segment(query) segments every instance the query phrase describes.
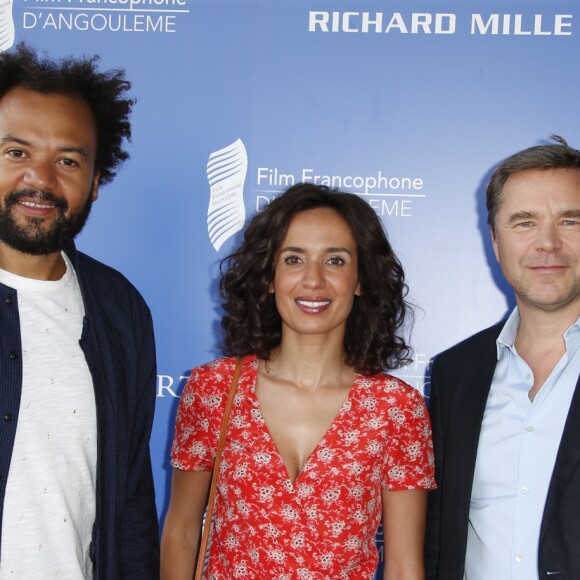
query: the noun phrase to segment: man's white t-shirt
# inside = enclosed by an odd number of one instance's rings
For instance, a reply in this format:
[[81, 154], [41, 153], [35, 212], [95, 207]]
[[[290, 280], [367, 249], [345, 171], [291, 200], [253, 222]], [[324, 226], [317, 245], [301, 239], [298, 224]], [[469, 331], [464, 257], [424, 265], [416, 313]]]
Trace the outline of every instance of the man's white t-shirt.
[[97, 449], [96, 408], [92, 378], [79, 343], [82, 331], [84, 308], [76, 275], [68, 259], [63, 253], [68, 269], [59, 281], [42, 281], [25, 278], [0, 270], [0, 282], [17, 290], [22, 343], [23, 382], [16, 436], [7, 483], [2, 524], [2, 541], [0, 559], [0, 580], [92, 579], [93, 574], [89, 548], [96, 509], [96, 473]]

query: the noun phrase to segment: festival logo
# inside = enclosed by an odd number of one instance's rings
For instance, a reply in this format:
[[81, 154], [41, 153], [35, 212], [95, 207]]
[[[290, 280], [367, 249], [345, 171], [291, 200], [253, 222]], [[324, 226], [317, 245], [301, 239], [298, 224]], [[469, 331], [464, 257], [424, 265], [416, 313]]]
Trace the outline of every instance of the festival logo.
[[[144, 33], [153, 34], [177, 32], [181, 21], [190, 14], [187, 0], [26, 0], [21, 22], [23, 30], [39, 30], [52, 32], [57, 31], [68, 32], [73, 31], [91, 33]], [[0, 5], [4, 0], [0, 0]]]
[[15, 29], [12, 9], [13, 11], [13, 0], [0, 0], [0, 53], [5, 51], [13, 46], [15, 38]]
[[243, 192], [248, 166], [247, 152], [242, 140], [238, 139], [230, 145], [210, 154], [207, 165], [207, 176], [210, 187], [210, 197], [207, 216], [208, 232], [210, 240], [216, 251], [220, 249], [224, 242], [243, 228], [245, 217], [245, 209]]

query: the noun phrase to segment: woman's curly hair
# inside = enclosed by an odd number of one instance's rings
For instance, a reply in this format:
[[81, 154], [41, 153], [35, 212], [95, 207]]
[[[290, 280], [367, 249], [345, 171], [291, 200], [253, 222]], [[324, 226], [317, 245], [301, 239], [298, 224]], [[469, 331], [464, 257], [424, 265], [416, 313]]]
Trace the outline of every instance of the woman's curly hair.
[[123, 139], [130, 141], [131, 136], [130, 113], [135, 102], [134, 98], [126, 98], [126, 93], [132, 86], [125, 78], [124, 70], [113, 70], [105, 72], [98, 72], [96, 65], [99, 56], [88, 58], [66, 58], [60, 61], [48, 57], [40, 58], [34, 50], [23, 43], [19, 43], [14, 51], [7, 52], [0, 54], [0, 100], [12, 89], [19, 87], [43, 94], [61, 94], [76, 97], [87, 103], [92, 112], [97, 133], [97, 150], [95, 164], [95, 169], [100, 172], [99, 184], [103, 185], [111, 181], [116, 174], [116, 169], [130, 156], [123, 148]]
[[254, 353], [267, 361], [280, 344], [282, 327], [273, 294], [268, 291], [274, 278], [276, 254], [282, 244], [292, 220], [298, 213], [318, 208], [329, 208], [337, 212], [348, 224], [356, 241], [361, 296], [355, 296], [352, 310], [347, 319], [344, 346], [347, 363], [361, 374], [372, 374], [399, 367], [409, 362], [410, 348], [401, 334], [413, 314], [406, 300], [408, 291], [402, 266], [393, 251], [380, 220], [373, 209], [358, 196], [310, 183], [298, 183], [274, 200], [252, 219], [245, 232], [243, 242], [239, 249], [222, 261], [222, 268], [228, 268], [222, 274], [220, 286], [225, 314], [222, 320], [224, 339], [223, 349], [226, 354], [240, 356]]

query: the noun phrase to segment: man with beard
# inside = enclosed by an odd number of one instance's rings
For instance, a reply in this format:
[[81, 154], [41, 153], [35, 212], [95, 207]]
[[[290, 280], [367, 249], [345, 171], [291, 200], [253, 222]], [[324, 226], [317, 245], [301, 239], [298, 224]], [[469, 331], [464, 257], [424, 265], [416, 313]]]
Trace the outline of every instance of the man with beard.
[[98, 72], [95, 59], [44, 60], [28, 47], [20, 44], [15, 51], [0, 56], [0, 579], [153, 579], [159, 577], [157, 520], [148, 444], [154, 409], [156, 367], [151, 315], [141, 296], [121, 274], [75, 250], [73, 239], [81, 231], [101, 186], [114, 178], [116, 168], [129, 156], [121, 146], [130, 136], [129, 116], [134, 101], [125, 94], [130, 87], [122, 71]]
[[485, 580], [580, 579], [580, 152], [568, 146], [562, 138], [554, 136], [555, 143], [531, 147], [510, 157], [495, 170], [487, 188], [488, 221], [495, 255], [509, 284], [514, 289], [517, 306], [506, 321], [481, 332], [437, 357], [432, 374], [431, 411], [438, 491], [431, 492], [427, 530], [427, 577], [443, 580]]

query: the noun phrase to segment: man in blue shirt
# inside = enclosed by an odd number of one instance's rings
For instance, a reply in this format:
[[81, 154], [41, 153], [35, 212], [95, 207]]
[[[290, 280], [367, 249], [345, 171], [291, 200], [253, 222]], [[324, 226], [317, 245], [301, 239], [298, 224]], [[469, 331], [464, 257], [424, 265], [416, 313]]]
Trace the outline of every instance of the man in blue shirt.
[[494, 251], [505, 277], [514, 290], [517, 305], [507, 321], [479, 333], [438, 356], [433, 368], [430, 411], [432, 417], [438, 490], [430, 496], [426, 550], [427, 577], [443, 580], [530, 580], [534, 578], [580, 579], [580, 362], [580, 152], [568, 146], [562, 138], [554, 137], [554, 143], [529, 148], [508, 158], [494, 171], [487, 189], [488, 220]]
[[0, 579], [82, 578], [104, 580], [159, 578], [158, 531], [149, 450], [149, 441], [155, 402], [155, 354], [151, 314], [139, 293], [121, 274], [75, 250], [73, 239], [82, 229], [101, 186], [113, 179], [116, 169], [128, 156], [122, 145], [130, 136], [129, 116], [134, 101], [125, 94], [130, 87], [122, 71], [98, 72], [95, 59], [41, 60], [34, 51], [20, 44], [15, 51], [0, 56]]

